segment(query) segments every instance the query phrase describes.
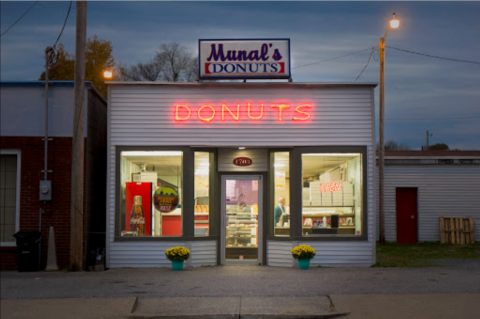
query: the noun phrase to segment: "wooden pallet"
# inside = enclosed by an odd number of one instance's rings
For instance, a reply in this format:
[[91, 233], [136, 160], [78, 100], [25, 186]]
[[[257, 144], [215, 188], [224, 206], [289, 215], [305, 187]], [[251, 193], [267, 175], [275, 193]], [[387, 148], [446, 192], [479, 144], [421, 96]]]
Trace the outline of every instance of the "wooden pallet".
[[444, 217], [440, 217], [440, 235], [442, 244], [446, 243], [457, 244], [471, 244], [475, 243], [474, 230], [474, 223], [473, 218]]

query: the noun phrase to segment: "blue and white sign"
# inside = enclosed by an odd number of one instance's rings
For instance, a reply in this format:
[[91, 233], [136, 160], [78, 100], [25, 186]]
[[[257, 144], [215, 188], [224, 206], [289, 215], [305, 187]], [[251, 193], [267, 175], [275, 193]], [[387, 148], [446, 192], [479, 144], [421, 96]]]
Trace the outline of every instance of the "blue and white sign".
[[291, 77], [290, 66], [290, 39], [199, 39], [199, 79], [287, 79]]

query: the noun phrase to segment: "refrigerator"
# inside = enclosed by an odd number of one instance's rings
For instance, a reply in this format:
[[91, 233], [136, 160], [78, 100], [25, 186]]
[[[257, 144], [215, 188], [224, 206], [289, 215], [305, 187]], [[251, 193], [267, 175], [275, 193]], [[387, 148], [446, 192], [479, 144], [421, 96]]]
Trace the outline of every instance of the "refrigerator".
[[152, 183], [148, 182], [127, 182], [126, 186], [125, 225], [126, 230], [130, 232], [130, 222], [131, 214], [134, 203], [134, 196], [142, 196], [142, 205], [143, 211], [145, 215], [145, 236], [152, 236]]

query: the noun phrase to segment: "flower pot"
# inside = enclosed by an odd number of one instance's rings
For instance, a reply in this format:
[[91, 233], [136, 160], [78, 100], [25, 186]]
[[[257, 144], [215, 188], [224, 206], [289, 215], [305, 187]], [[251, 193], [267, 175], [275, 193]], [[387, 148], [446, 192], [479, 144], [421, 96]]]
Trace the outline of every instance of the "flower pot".
[[299, 259], [298, 262], [299, 268], [303, 270], [308, 270], [310, 265], [310, 259]]
[[175, 271], [181, 271], [183, 269], [183, 265], [184, 261], [172, 261], [172, 269]]

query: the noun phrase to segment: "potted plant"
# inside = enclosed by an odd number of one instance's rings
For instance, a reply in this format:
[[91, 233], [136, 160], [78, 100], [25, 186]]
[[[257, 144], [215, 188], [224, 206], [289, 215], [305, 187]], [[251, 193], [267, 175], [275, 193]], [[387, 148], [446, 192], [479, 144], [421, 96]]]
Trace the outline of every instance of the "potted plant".
[[168, 260], [172, 261], [172, 267], [174, 271], [180, 271], [183, 269], [183, 265], [184, 261], [189, 259], [190, 255], [190, 251], [186, 248], [181, 246], [176, 246], [165, 251], [165, 254]]
[[315, 250], [311, 247], [307, 245], [301, 245], [296, 247], [291, 250], [291, 251], [293, 258], [294, 258], [298, 260], [299, 268], [302, 269], [306, 270], [309, 268], [310, 264], [310, 260], [314, 258], [315, 254]]

